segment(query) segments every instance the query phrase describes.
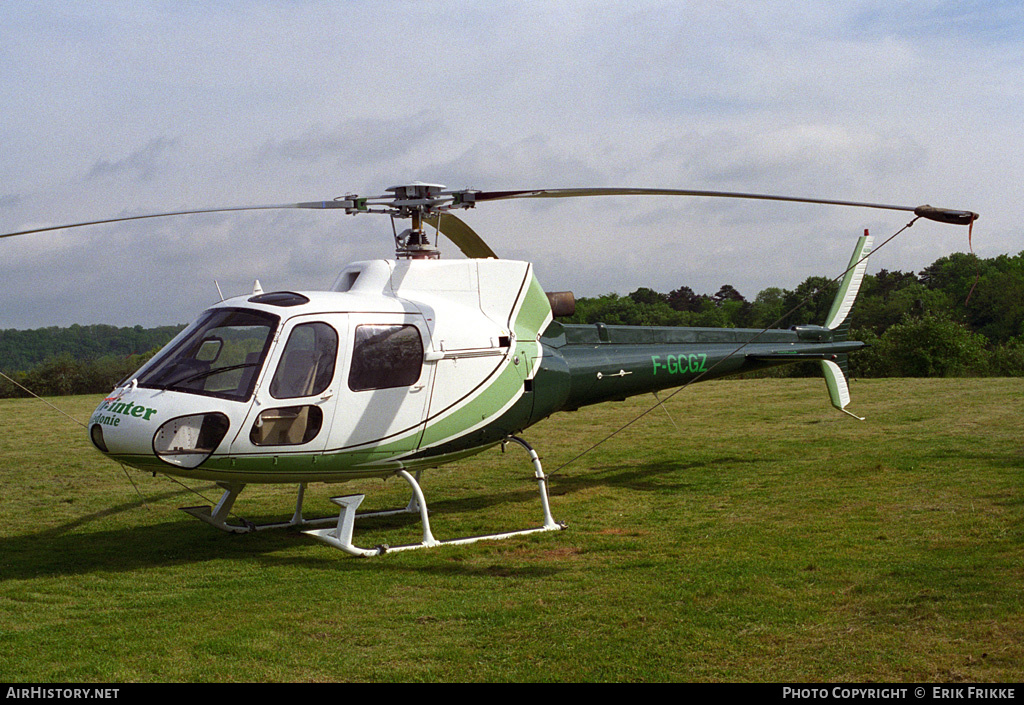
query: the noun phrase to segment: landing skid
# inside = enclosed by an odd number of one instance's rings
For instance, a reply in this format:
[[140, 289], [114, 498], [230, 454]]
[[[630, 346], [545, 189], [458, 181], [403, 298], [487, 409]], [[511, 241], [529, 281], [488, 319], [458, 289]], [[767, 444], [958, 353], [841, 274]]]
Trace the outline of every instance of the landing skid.
[[423, 535], [420, 543], [395, 546], [381, 545], [371, 549], [359, 548], [352, 543], [352, 535], [356, 518], [362, 518], [370, 514], [357, 514], [356, 510], [366, 495], [353, 495], [331, 498], [341, 509], [334, 528], [303, 531], [307, 534], [355, 556], [377, 556], [385, 553], [446, 545], [467, 544], [486, 539], [495, 540], [534, 533], [565, 529], [565, 525], [554, 521], [550, 511], [545, 476], [537, 453], [529, 444], [517, 437], [512, 436], [508, 438], [527, 450], [533, 463], [543, 506], [544, 524], [539, 527], [485, 535], [438, 541], [431, 532], [426, 502], [417, 479], [403, 469], [397, 473], [410, 484], [414, 496], [405, 512], [417, 507], [423, 527]]
[[[225, 490], [215, 507], [205, 506], [181, 507], [182, 511], [221, 530], [232, 533], [249, 533], [262, 530], [300, 527], [328, 526], [338, 520], [333, 516], [313, 519], [304, 518], [302, 509], [306, 484], [299, 484], [295, 511], [291, 519], [286, 521], [258, 524], [239, 518], [240, 524], [232, 524], [227, 521], [235, 501], [246, 484], [235, 484], [217, 483]], [[403, 509], [387, 510], [363, 513], [359, 517], [389, 516], [406, 513], [416, 513], [419, 509], [414, 495], [407, 506]]]

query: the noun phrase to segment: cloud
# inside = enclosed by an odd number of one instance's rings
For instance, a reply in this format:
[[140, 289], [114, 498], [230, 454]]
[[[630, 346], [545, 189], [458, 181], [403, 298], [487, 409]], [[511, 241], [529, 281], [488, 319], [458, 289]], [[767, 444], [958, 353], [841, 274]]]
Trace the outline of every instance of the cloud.
[[577, 185], [592, 185], [606, 180], [606, 175], [583, 158], [557, 143], [555, 139], [543, 134], [534, 134], [523, 138], [511, 140], [485, 139], [475, 142], [449, 161], [429, 166], [428, 170], [440, 174], [455, 187], [471, 186], [482, 189], [543, 188]]
[[17, 205], [21, 202], [21, 196], [17, 194], [4, 194], [0, 196], [0, 209], [4, 209], [13, 207]]
[[[4, 147], [0, 152], [0, 232], [142, 212], [331, 198], [352, 191], [376, 195], [394, 184], [417, 180], [484, 189], [590, 186], [632, 186], [723, 190], [969, 208], [981, 212], [973, 243], [983, 257], [1024, 249], [1013, 211], [1024, 178], [1020, 78], [1024, 65], [1024, 9], [1019, 2], [924, 2], [911, 5], [875, 0], [821, 4], [751, 0], [742, 3], [580, 2], [285, 3], [263, 0], [240, 4], [144, 3], [128, 14], [119, 3], [97, 1], [87, 10], [54, 0], [10, 0], [1, 31], [0, 109], [5, 116]], [[102, 322], [157, 324], [189, 318], [209, 302], [214, 277], [228, 290], [249, 287], [256, 276], [268, 287], [326, 286], [348, 260], [392, 256], [387, 218], [270, 211], [241, 215], [187, 217], [0, 240], [0, 327]], [[791, 286], [846, 262], [850, 239], [867, 226], [878, 232], [904, 224], [899, 218], [872, 212], [706, 199], [604, 198], [483, 204], [463, 216], [501, 255], [535, 260], [546, 286], [573, 288], [581, 295], [684, 286], [711, 293], [727, 282], [751, 298], [764, 286]], [[882, 252], [878, 267], [916, 271], [967, 242], [958, 229], [923, 223]], [[128, 278], [147, 287], [96, 287]]]
[[308, 129], [299, 137], [267, 139], [258, 150], [257, 159], [259, 163], [266, 164], [278, 161], [307, 163], [328, 162], [337, 165], [359, 165], [376, 164], [383, 160], [397, 160], [439, 134], [444, 129], [441, 121], [422, 112], [402, 119], [358, 118], [345, 121], [332, 129], [315, 126]]
[[104, 159], [97, 160], [85, 175], [86, 180], [123, 176], [130, 180], [143, 182], [152, 180], [154, 177], [170, 168], [170, 156], [180, 145], [180, 138], [157, 137], [150, 140], [143, 146], [121, 159], [111, 161]]

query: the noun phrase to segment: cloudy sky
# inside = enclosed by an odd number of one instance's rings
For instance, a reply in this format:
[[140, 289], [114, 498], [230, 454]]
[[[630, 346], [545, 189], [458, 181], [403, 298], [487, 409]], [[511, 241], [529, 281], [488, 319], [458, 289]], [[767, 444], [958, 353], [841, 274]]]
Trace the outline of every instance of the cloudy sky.
[[[769, 2], [535, 1], [202, 0], [132, 1], [3, 0], [0, 17], [0, 232], [148, 212], [328, 199], [348, 193], [374, 195], [395, 184], [416, 180], [483, 189], [627, 186], [771, 193], [916, 206], [926, 204], [978, 211], [972, 247], [982, 257], [1024, 251], [1024, 231], [1015, 208], [1024, 201], [1024, 6], [1018, 0]], [[393, 257], [390, 224], [386, 218], [301, 210], [174, 217], [0, 239], [0, 329], [95, 323], [156, 325], [187, 322], [217, 298], [216, 280], [226, 296], [247, 293], [257, 277], [266, 290], [326, 288], [349, 260]], [[489, 203], [462, 215], [501, 257], [532, 260], [544, 287], [590, 295], [649, 287], [666, 292], [684, 285], [709, 294], [728, 282], [749, 298], [768, 286], [793, 288], [809, 275], [837, 275], [865, 227], [883, 239], [910, 221], [908, 213], [728, 200], [640, 197]], [[968, 249], [966, 228], [921, 221], [876, 255], [870, 269], [917, 271], [943, 255]]]

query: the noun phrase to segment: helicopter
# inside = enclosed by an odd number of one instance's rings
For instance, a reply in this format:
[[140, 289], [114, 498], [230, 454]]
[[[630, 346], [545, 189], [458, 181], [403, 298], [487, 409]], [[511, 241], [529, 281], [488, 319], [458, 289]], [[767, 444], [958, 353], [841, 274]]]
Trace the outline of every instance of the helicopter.
[[[536, 450], [520, 436], [527, 428], [556, 413], [775, 366], [817, 360], [833, 407], [852, 417], [846, 372], [848, 355], [865, 345], [848, 339], [848, 319], [873, 246], [868, 233], [859, 238], [824, 325], [806, 324], [784, 329], [738, 329], [567, 324], [555, 318], [572, 315], [576, 302], [571, 292], [545, 292], [529, 262], [501, 259], [455, 211], [498, 200], [611, 196], [681, 196], [769, 200], [907, 211], [938, 222], [970, 226], [979, 215], [971, 211], [714, 191], [641, 188], [582, 188], [496, 191], [450, 190], [439, 184], [417, 182], [390, 187], [383, 195], [366, 197], [353, 194], [325, 201], [203, 209], [129, 216], [5, 233], [0, 238], [105, 223], [203, 213], [293, 208], [391, 216], [396, 257], [345, 265], [328, 291], [263, 291], [257, 280], [252, 293], [223, 300], [204, 311], [144, 365], [115, 386], [86, 423], [90, 443], [114, 461], [145, 471], [214, 482], [224, 491], [214, 506], [183, 507], [185, 512], [221, 530], [236, 533], [291, 527], [354, 556], [364, 556], [565, 529], [551, 514], [545, 473]], [[512, 442], [528, 452], [539, 490], [543, 519], [540, 526], [442, 541], [434, 537], [420, 480], [422, 472]], [[412, 495], [406, 508], [358, 513], [364, 494], [332, 497], [338, 516], [310, 519], [302, 514], [306, 484], [398, 476], [408, 482]], [[234, 503], [247, 484], [286, 483], [299, 486], [292, 518], [261, 525], [231, 519]], [[356, 518], [418, 512], [424, 532], [420, 543], [362, 548], [352, 542]], [[424, 226], [448, 237], [466, 258], [442, 259]], [[410, 220], [410, 227], [398, 232], [395, 221]]]

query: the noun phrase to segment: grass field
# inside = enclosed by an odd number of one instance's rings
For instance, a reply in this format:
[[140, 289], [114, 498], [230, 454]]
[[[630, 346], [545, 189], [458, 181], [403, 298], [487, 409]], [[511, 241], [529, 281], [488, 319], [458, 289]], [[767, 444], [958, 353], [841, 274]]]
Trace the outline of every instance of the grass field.
[[[568, 531], [359, 560], [295, 532], [224, 535], [176, 509], [207, 502], [171, 480], [129, 471], [144, 503], [124, 472], [91, 448], [83, 430], [36, 400], [0, 401], [0, 682], [259, 681], [1022, 681], [1024, 667], [1024, 379], [855, 381], [851, 408], [868, 419], [862, 423], [831, 410], [821, 380], [749, 380], [715, 382], [688, 388], [660, 408], [560, 471], [551, 480], [551, 509]], [[542, 515], [526, 454], [513, 446], [424, 474], [434, 533], [439, 539], [537, 525]], [[526, 432], [550, 472], [650, 406], [654, 398], [643, 397], [555, 417]], [[329, 513], [331, 495], [367, 492], [366, 509], [404, 506], [409, 494], [403, 481], [310, 487], [306, 514]], [[248, 487], [235, 512], [253, 519], [290, 516], [294, 487]], [[417, 541], [421, 531], [414, 517], [362, 522], [355, 531], [358, 545]], [[81, 397], [52, 400], [76, 418], [86, 419], [99, 398]], [[213, 501], [220, 493], [209, 482], [192, 487]]]

